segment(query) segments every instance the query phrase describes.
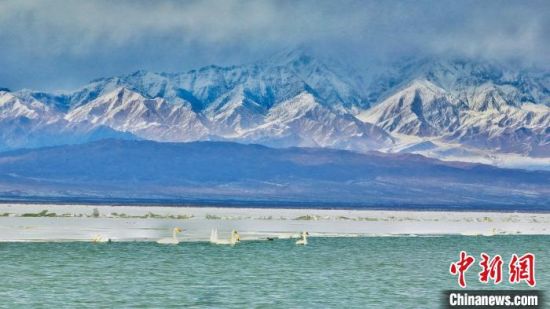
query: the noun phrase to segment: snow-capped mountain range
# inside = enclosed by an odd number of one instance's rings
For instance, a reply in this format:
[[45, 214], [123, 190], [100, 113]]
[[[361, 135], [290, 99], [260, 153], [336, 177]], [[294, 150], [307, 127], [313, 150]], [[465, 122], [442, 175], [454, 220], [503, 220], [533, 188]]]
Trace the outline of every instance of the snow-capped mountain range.
[[11, 92], [0, 88], [0, 150], [84, 142], [108, 137], [145, 139], [159, 141], [182, 142], [201, 140], [224, 140], [280, 147], [296, 146], [340, 148], [359, 151], [412, 152], [445, 159], [488, 160], [506, 156], [528, 160], [541, 160], [550, 167], [550, 72], [512, 69], [506, 66], [474, 60], [454, 59], [450, 60], [430, 59], [401, 62], [387, 67], [384, 72], [360, 74], [334, 62], [321, 60], [299, 50], [293, 50], [253, 64], [227, 67], [210, 66], [184, 73], [156, 73], [139, 71], [129, 75], [98, 79], [74, 91], [53, 93], [25, 90]]

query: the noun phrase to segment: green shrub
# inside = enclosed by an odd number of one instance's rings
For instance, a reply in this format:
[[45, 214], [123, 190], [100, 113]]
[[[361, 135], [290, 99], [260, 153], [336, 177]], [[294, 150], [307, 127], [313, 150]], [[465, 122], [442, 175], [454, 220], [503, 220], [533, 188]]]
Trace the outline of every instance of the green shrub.
[[37, 213], [25, 213], [20, 216], [25, 217], [56, 217], [57, 215], [57, 214], [53, 212], [49, 213], [48, 210], [42, 210], [41, 212]]

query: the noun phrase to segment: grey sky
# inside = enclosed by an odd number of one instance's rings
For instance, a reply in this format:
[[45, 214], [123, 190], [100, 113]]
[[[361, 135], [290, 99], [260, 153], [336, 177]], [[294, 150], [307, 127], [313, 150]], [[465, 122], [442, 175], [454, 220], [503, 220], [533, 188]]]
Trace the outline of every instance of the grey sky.
[[550, 62], [550, 1], [236, 1], [50, 1], [0, 0], [0, 87], [45, 89], [49, 90], [73, 88], [93, 78], [126, 73], [140, 69], [159, 71], [182, 71], [208, 64], [237, 64], [261, 58], [277, 51], [301, 44], [332, 56], [340, 56], [364, 68], [371, 62], [403, 56], [420, 56], [433, 54], [470, 56], [519, 61], [525, 64], [548, 67]]

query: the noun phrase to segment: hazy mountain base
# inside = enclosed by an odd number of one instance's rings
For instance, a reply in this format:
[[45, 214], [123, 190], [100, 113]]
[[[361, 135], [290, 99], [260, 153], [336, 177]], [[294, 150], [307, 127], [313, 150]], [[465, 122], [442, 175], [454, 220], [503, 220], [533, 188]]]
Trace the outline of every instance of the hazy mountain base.
[[17, 151], [0, 154], [0, 193], [5, 199], [22, 200], [52, 199], [57, 200], [136, 201], [201, 202], [223, 204], [306, 205], [310, 207], [317, 205], [341, 207], [449, 208], [527, 210], [550, 210], [550, 187], [550, 172], [501, 169], [485, 165], [439, 161], [415, 155], [394, 155], [375, 153], [362, 154], [339, 150], [304, 148], [275, 149], [262, 146], [220, 142], [166, 143], [139, 141], [106, 140], [87, 144]]

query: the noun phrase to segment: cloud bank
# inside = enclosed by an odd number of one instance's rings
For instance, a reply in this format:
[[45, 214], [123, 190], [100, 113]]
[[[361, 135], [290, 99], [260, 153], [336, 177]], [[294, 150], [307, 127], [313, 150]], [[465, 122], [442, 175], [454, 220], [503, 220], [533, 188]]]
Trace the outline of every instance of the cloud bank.
[[308, 46], [320, 52], [342, 57], [360, 66], [379, 60], [406, 56], [445, 55], [462, 55], [508, 61], [520, 61], [525, 64], [548, 67], [550, 60], [550, 1], [283, 1], [64, 1], [56, 0], [36, 1], [0, 1], [0, 85], [16, 89], [25, 87], [51, 89], [75, 87], [93, 78], [125, 73], [139, 69], [158, 71], [183, 71], [206, 64], [235, 64], [248, 62], [296, 45]]

